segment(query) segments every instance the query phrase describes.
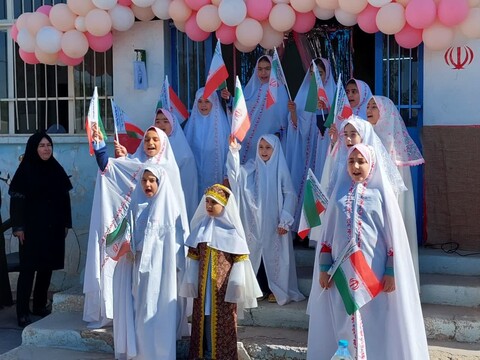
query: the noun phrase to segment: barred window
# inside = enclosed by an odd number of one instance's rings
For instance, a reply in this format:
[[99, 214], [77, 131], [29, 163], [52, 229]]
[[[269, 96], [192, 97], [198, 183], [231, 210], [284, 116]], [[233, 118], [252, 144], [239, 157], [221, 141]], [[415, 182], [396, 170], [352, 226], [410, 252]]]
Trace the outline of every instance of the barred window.
[[97, 53], [91, 50], [86, 54], [82, 63], [77, 66], [45, 65], [41, 64], [31, 65], [24, 63], [19, 54], [19, 47], [11, 38], [10, 32], [16, 18], [25, 12], [31, 12], [43, 5], [53, 5], [67, 1], [29, 0], [18, 1], [10, 0], [4, 0], [0, 6], [0, 54], [0, 134], [26, 134], [41, 130], [52, 132], [74, 134], [85, 132], [85, 121], [94, 87], [98, 87], [99, 100], [101, 108], [101, 116], [107, 130], [113, 130], [113, 122], [109, 100], [113, 95], [113, 80], [112, 51]]

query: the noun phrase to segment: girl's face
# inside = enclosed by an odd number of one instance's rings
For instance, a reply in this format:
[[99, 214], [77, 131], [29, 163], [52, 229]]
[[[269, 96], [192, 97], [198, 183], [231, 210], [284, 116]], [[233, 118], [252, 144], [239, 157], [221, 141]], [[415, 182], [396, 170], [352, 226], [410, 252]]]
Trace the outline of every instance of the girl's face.
[[375, 101], [372, 97], [368, 102], [366, 111], [367, 117], [368, 122], [373, 125], [376, 125], [379, 119], [380, 115], [379, 110]]
[[204, 116], [208, 115], [211, 112], [213, 104], [207, 99], [205, 99], [202, 97], [201, 96], [198, 100], [197, 104], [199, 112]]
[[268, 83], [270, 78], [271, 69], [271, 65], [269, 61], [264, 59], [263, 59], [258, 62], [257, 69], [257, 75], [262, 85], [263, 84]]
[[349, 155], [348, 161], [348, 172], [352, 179], [357, 182], [362, 182], [369, 176], [370, 166], [367, 161], [364, 157], [362, 153], [356, 149]]
[[160, 129], [164, 131], [167, 135], [169, 137], [172, 131], [172, 127], [169, 120], [167, 118], [162, 112], [158, 112], [155, 119], [155, 126]]
[[357, 106], [360, 102], [360, 94], [358, 89], [356, 83], [351, 83], [346, 85], [346, 94], [348, 98], [351, 107], [353, 108]]
[[155, 175], [151, 172], [147, 170], [143, 173], [142, 177], [141, 182], [142, 189], [146, 196], [149, 197], [153, 197], [156, 193], [158, 190], [158, 180]]
[[[317, 68], [321, 77], [322, 83], [325, 84], [326, 78], [326, 74], [325, 70], [320, 66], [322, 65], [317, 64]], [[312, 64], [310, 67], [310, 74], [313, 74]]]
[[362, 139], [357, 130], [352, 124], [348, 123], [345, 127], [344, 130], [344, 134], [345, 140], [347, 147], [350, 147], [354, 145], [358, 144], [362, 142]]
[[160, 139], [158, 133], [154, 130], [148, 130], [144, 138], [144, 150], [147, 156], [149, 157], [153, 157], [155, 156], [159, 153], [161, 145]]
[[47, 161], [52, 155], [52, 145], [48, 140], [47, 138], [42, 138], [37, 148], [37, 152], [42, 161]]
[[270, 159], [272, 155], [274, 150], [273, 146], [264, 139], [261, 139], [259, 145], [258, 152], [261, 159], [265, 162], [266, 162]]
[[221, 204], [212, 199], [208, 197], [206, 199], [206, 210], [209, 216], [216, 217], [220, 216], [224, 208]]

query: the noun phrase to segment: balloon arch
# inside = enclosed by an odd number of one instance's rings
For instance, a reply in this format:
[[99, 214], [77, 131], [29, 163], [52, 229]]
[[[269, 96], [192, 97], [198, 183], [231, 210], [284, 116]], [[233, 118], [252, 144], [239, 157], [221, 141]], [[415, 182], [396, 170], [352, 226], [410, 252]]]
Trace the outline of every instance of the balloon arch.
[[126, 31], [132, 27], [136, 19], [148, 22], [156, 17], [163, 20], [171, 19], [178, 30], [184, 32], [194, 41], [204, 41], [213, 31], [222, 44], [233, 44], [241, 52], [250, 52], [259, 45], [269, 50], [282, 43], [285, 33], [292, 31], [299, 33], [309, 32], [314, 26], [317, 19], [324, 20], [335, 18], [343, 26], [352, 26], [356, 24], [366, 33], [380, 32], [394, 36], [398, 44], [405, 48], [413, 48], [422, 43], [431, 50], [444, 50], [451, 46], [457, 33], [468, 39], [480, 39], [480, 0], [67, 0], [67, 4], [43, 5], [34, 12], [21, 14], [11, 29], [12, 38], [18, 43], [20, 57], [27, 63], [61, 64], [74, 66], [80, 64], [89, 49], [99, 52], [104, 52], [111, 48], [113, 41], [112, 30]]

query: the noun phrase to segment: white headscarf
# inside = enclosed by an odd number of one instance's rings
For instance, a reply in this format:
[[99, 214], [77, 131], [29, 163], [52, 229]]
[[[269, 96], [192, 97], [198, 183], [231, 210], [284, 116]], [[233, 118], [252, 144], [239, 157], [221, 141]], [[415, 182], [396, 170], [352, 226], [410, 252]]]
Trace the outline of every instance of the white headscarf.
[[175, 159], [179, 169], [186, 203], [187, 211], [189, 219], [192, 218], [198, 203], [198, 176], [195, 158], [182, 129], [179, 125], [176, 117], [169, 111], [163, 108], [159, 108], [156, 113], [162, 112], [170, 123], [172, 130], [168, 137], [171, 146], [175, 155]]
[[212, 104], [212, 109], [208, 115], [202, 115], [199, 110], [197, 105], [200, 98], [203, 97], [204, 87], [197, 90], [194, 103], [191, 114], [184, 128], [185, 136], [194, 154], [197, 166], [198, 176], [198, 197], [200, 198], [204, 191], [210, 186], [216, 183], [222, 183], [224, 179], [226, 157], [228, 149], [228, 140], [230, 132], [230, 124], [221, 105], [220, 101], [216, 92], [213, 92], [208, 99]]
[[352, 108], [353, 114], [358, 116], [366, 121], [367, 116], [366, 115], [366, 110], [368, 102], [372, 95], [371, 89], [367, 83], [361, 80], [356, 79], [351, 77], [347, 83], [353, 80], [356, 84], [360, 96], [358, 105]]
[[396, 106], [389, 98], [382, 96], [372, 96], [379, 110], [380, 116], [377, 123], [373, 127], [377, 135], [378, 135], [397, 166], [414, 166], [422, 164], [425, 162], [417, 146], [408, 133], [403, 120]]
[[195, 249], [199, 243], [206, 242], [212, 248], [229, 253], [238, 255], [250, 253], [248, 247], [236, 200], [232, 192], [226, 188], [221, 187], [230, 194], [227, 202], [221, 214], [217, 217], [213, 217], [208, 214], [206, 210], [206, 195], [204, 194], [199, 204], [191, 223], [192, 232], [186, 242], [186, 245]]
[[251, 125], [242, 144], [240, 155], [241, 164], [245, 163], [250, 159], [254, 159], [257, 150], [255, 147], [260, 136], [264, 134], [273, 134], [278, 133], [283, 137], [282, 142], [286, 141], [283, 133], [286, 131], [287, 127], [288, 108], [287, 107], [288, 95], [284, 85], [282, 84], [278, 87], [276, 103], [272, 105], [269, 109], [266, 109], [266, 103], [268, 87], [268, 82], [263, 84], [260, 81], [257, 70], [259, 61], [267, 59], [272, 65], [272, 58], [266, 54], [257, 59], [257, 61], [254, 72], [244, 89], [244, 94], [248, 111], [250, 118]]

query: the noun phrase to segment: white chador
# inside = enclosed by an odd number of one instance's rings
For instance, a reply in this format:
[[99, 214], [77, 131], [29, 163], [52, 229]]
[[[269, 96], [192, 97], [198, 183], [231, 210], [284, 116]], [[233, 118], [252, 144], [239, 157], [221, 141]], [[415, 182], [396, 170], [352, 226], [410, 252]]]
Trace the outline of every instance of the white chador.
[[367, 119], [366, 110], [368, 102], [372, 95], [371, 89], [367, 83], [361, 80], [356, 79], [352, 78], [346, 82], [354, 81], [357, 87], [359, 95], [359, 101], [358, 105], [352, 108], [353, 114], [365, 120]]
[[[307, 311], [310, 315], [307, 360], [329, 360], [334, 353], [340, 339], [348, 340], [350, 352], [355, 359], [380, 359], [399, 360], [412, 359], [425, 360], [429, 359], [424, 323], [419, 296], [416, 287], [415, 276], [405, 231], [395, 194], [381, 167], [374, 162], [375, 156], [371, 147], [361, 144], [356, 145], [371, 165], [370, 174], [364, 182], [354, 182], [347, 173], [346, 162], [331, 196], [321, 227], [321, 235], [317, 248], [312, 286]], [[325, 265], [319, 254], [321, 249], [330, 249], [333, 267], [336, 261], [341, 263], [346, 247], [352, 243], [356, 244], [377, 279], [381, 281], [387, 270], [393, 265], [391, 274], [394, 275], [395, 291], [387, 293], [382, 290], [378, 295], [349, 315], [335, 282], [326, 290], [322, 290], [319, 281], [320, 265]], [[360, 304], [361, 299], [366, 297], [360, 276], [348, 275], [346, 282], [351, 289], [352, 303]], [[347, 265], [354, 260], [346, 259]], [[365, 150], [370, 151], [370, 157]]]
[[[102, 327], [109, 323], [113, 316], [112, 279], [116, 263], [106, 254], [105, 237], [114, 230], [125, 216], [131, 200], [132, 191], [142, 175], [139, 173], [145, 164], [159, 165], [165, 170], [174, 189], [174, 196], [182, 215], [183, 234], [176, 234], [185, 240], [189, 233], [188, 221], [183, 191], [181, 186], [180, 175], [168, 138], [163, 131], [152, 126], [147, 130], [154, 129], [160, 137], [161, 149], [155, 157], [149, 157], [145, 154], [143, 139], [135, 154], [130, 157], [115, 158], [109, 158], [107, 166], [103, 172], [98, 171], [93, 201], [86, 260], [83, 290], [85, 295], [84, 304], [83, 320], [89, 323], [88, 327], [95, 328]], [[186, 333], [186, 317], [179, 314], [178, 337]]]
[[[315, 113], [304, 111], [309, 91], [311, 76], [311, 72], [307, 71], [303, 81], [295, 98], [297, 121], [296, 127], [292, 121], [291, 115], [288, 116], [288, 127], [287, 131], [285, 157], [291, 174], [293, 185], [297, 194], [297, 204], [301, 204], [303, 200], [304, 187], [309, 167], [320, 179], [330, 142], [330, 138], [328, 128], [322, 133], [317, 125], [317, 118], [321, 116], [323, 123], [328, 115], [328, 110], [318, 110]], [[327, 93], [328, 100], [333, 101], [335, 89], [335, 84], [331, 72], [328, 60], [322, 59], [318, 59], [324, 63], [326, 74], [324, 87]], [[302, 206], [297, 206], [295, 214], [295, 221], [292, 229], [297, 232]]]
[[[165, 171], [158, 166], [149, 165], [145, 168], [157, 177], [158, 191], [150, 198], [146, 196], [139, 182], [132, 195], [132, 200], [126, 217], [127, 224], [126, 238], [130, 238], [130, 251], [119, 259], [114, 272], [113, 283], [114, 340], [115, 356], [118, 360], [129, 359], [143, 360], [158, 359], [170, 360], [176, 358], [177, 298], [177, 273], [180, 269], [177, 264], [183, 264], [184, 260], [183, 230], [181, 223], [181, 212], [175, 201], [174, 192]], [[106, 249], [110, 253], [111, 246]]]
[[194, 103], [191, 114], [184, 128], [185, 136], [194, 154], [197, 166], [198, 178], [198, 190], [195, 208], [207, 188], [216, 183], [223, 183], [225, 171], [225, 163], [228, 150], [228, 138], [230, 131], [230, 124], [221, 105], [220, 101], [216, 92], [213, 92], [208, 99], [212, 105], [211, 112], [207, 115], [202, 115], [198, 108], [198, 100], [203, 97], [204, 87], [197, 90]]
[[227, 170], [229, 181], [235, 195], [239, 202], [240, 211], [246, 234], [253, 268], [257, 273], [262, 259], [268, 280], [269, 287], [275, 296], [278, 304], [283, 305], [291, 301], [300, 301], [305, 298], [298, 290], [296, 270], [291, 233], [289, 230], [286, 235], [279, 235], [277, 231], [279, 226], [287, 230], [292, 226], [296, 202], [296, 194], [293, 188], [289, 172], [278, 137], [268, 134], [260, 137], [257, 143], [257, 149], [261, 139], [267, 141], [274, 149], [270, 159], [265, 163], [257, 153], [255, 160], [249, 160], [245, 165], [240, 166], [239, 154], [240, 146], [236, 147], [231, 146], [227, 159]]
[[288, 95], [284, 85], [280, 84], [277, 90], [277, 98], [275, 103], [267, 109], [266, 107], [268, 86], [268, 81], [262, 84], [258, 75], [257, 70], [258, 64], [261, 59], [267, 59], [272, 65], [272, 58], [267, 55], [263, 55], [257, 61], [254, 72], [244, 89], [244, 94], [251, 125], [242, 144], [240, 160], [242, 165], [250, 159], [255, 159], [257, 141], [262, 135], [279, 133], [282, 138], [282, 143], [284, 143], [286, 138], [285, 134], [287, 126], [288, 107], [287, 109]]

